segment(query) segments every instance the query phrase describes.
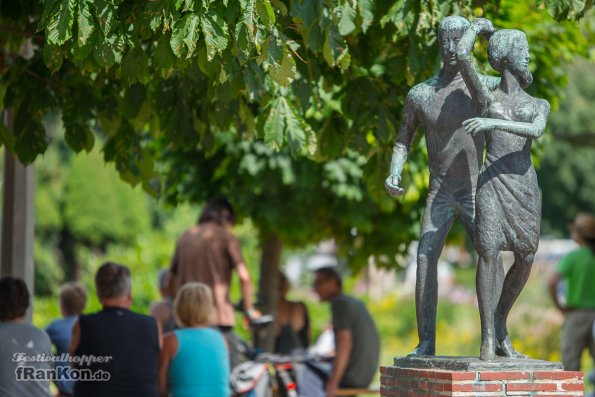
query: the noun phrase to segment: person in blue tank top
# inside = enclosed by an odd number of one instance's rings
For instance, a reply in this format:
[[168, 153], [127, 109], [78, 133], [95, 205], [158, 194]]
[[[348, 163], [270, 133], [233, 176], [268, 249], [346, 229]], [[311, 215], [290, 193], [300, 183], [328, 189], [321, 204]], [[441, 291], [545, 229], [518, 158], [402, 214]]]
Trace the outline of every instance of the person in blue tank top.
[[214, 329], [209, 327], [213, 319], [214, 309], [212, 293], [209, 287], [202, 283], [192, 282], [186, 284], [178, 291], [174, 303], [174, 313], [179, 329], [165, 335], [163, 341], [163, 347], [160, 353], [158, 381], [160, 396], [185, 397], [226, 397], [230, 395], [229, 381], [230, 371], [227, 346], [221, 333]]

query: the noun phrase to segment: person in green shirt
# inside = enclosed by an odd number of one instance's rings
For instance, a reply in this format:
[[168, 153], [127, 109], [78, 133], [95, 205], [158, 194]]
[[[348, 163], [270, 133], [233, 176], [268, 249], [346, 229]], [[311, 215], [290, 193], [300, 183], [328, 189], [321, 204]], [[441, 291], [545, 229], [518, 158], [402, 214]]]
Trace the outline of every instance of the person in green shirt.
[[[591, 355], [595, 361], [595, 341], [593, 337], [595, 316], [595, 218], [592, 214], [578, 213], [571, 227], [571, 236], [579, 244], [579, 248], [571, 252], [562, 258], [550, 280], [549, 285], [550, 293], [558, 309], [564, 314], [565, 318], [562, 334], [562, 356], [564, 369], [568, 371], [579, 371], [581, 366], [581, 357], [584, 349], [588, 347]], [[557, 292], [557, 286], [563, 279], [566, 284], [566, 302], [562, 303]]]

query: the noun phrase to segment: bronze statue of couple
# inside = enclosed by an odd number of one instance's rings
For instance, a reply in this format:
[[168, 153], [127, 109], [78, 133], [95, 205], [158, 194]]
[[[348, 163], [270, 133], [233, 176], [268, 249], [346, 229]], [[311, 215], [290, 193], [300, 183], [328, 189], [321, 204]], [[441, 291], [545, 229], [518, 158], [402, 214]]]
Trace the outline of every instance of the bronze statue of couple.
[[[479, 255], [476, 284], [481, 322], [481, 360], [490, 360], [498, 357], [527, 358], [513, 348], [506, 326], [508, 314], [528, 279], [539, 240], [541, 201], [536, 175], [530, 156], [532, 140], [540, 137], [544, 131], [550, 108], [546, 100], [535, 98], [523, 91], [533, 82], [528, 66], [530, 57], [527, 39], [523, 31], [507, 29], [496, 31], [490, 21], [479, 17], [470, 23], [464, 17], [450, 16], [441, 21], [438, 31], [443, 66], [437, 75], [411, 89], [406, 98], [402, 122], [393, 151], [390, 174], [386, 181], [386, 189], [392, 195], [399, 195], [404, 191], [399, 185], [408, 150], [418, 126], [423, 126], [429, 160], [430, 184], [417, 255], [416, 310], [419, 344], [410, 356], [435, 356], [437, 289], [437, 263], [447, 235], [456, 217], [461, 220]], [[488, 38], [488, 59], [491, 67], [501, 74], [499, 78], [478, 74], [471, 60], [471, 53], [477, 35]], [[501, 251], [513, 251], [514, 263], [505, 276], [501, 258]]]

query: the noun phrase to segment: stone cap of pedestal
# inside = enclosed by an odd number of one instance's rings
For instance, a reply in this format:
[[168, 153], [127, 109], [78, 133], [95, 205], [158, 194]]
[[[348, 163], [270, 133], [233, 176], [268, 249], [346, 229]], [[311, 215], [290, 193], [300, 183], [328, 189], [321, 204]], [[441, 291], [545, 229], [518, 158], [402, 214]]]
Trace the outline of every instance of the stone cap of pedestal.
[[422, 369], [430, 369], [450, 371], [552, 371], [563, 370], [562, 364], [558, 362], [553, 362], [541, 360], [499, 357], [493, 360], [485, 361], [475, 357], [434, 356], [409, 356], [405, 357], [395, 357], [394, 362], [394, 367]]

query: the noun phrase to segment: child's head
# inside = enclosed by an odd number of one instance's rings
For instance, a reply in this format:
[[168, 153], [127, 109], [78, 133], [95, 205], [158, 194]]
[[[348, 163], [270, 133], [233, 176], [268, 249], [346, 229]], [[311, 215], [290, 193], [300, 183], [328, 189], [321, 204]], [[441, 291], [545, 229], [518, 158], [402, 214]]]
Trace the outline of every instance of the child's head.
[[87, 296], [85, 289], [80, 283], [72, 282], [71, 283], [67, 283], [62, 286], [59, 291], [59, 299], [61, 312], [63, 317], [77, 316], [81, 314], [86, 304]]

